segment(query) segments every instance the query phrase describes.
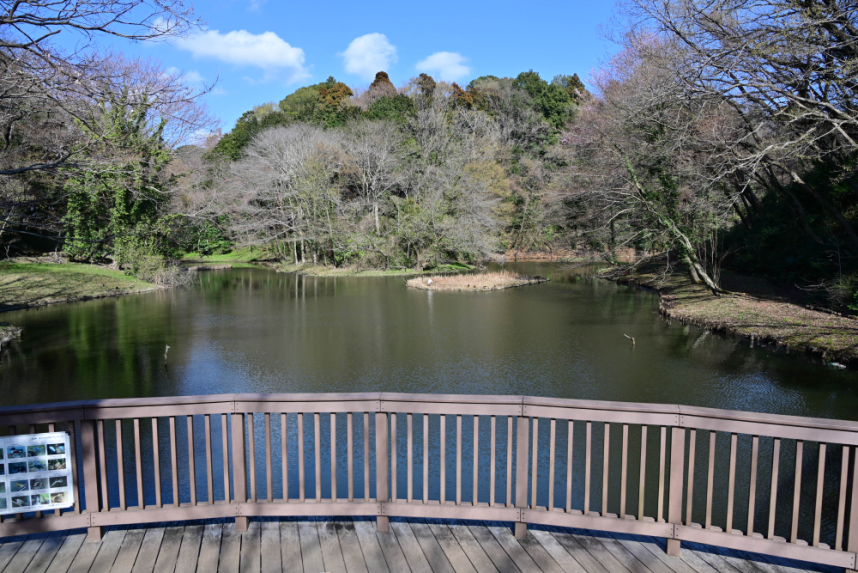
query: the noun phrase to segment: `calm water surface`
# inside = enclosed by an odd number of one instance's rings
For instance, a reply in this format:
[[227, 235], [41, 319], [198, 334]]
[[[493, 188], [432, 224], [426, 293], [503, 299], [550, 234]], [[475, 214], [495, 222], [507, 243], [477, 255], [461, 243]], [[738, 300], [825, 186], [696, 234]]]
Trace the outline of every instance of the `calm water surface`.
[[[551, 283], [488, 293], [430, 292], [407, 289], [402, 278], [317, 278], [275, 273], [264, 269], [239, 269], [201, 273], [197, 287], [6, 313], [2, 319], [25, 327], [24, 337], [4, 353], [0, 367], [0, 394], [5, 405], [90, 398], [185, 395], [242, 392], [398, 391], [403, 392], [514, 394], [625, 401], [676, 403], [711, 407], [858, 420], [858, 378], [855, 372], [833, 370], [801, 355], [750, 348], [748, 342], [727, 339], [659, 318], [657, 294], [584, 277], [588, 269], [570, 270], [563, 264], [519, 264], [506, 267], [552, 278]], [[623, 334], [635, 337], [637, 345], [633, 348]], [[170, 346], [167, 366], [163, 350]]]
[[[430, 292], [407, 289], [402, 278], [310, 278], [252, 268], [202, 273], [197, 287], [7, 313], [2, 319], [25, 327], [25, 335], [5, 352], [0, 363], [0, 403], [7, 405], [91, 398], [184, 395], [247, 392], [328, 392], [381, 391], [529, 395], [643, 402], [676, 403], [719, 408], [858, 420], [858, 380], [855, 372], [831, 369], [802, 355], [775, 352], [661, 319], [656, 293], [585, 277], [592, 269], [571, 269], [561, 264], [517, 264], [515, 270], [551, 277], [550, 283], [488, 293]], [[789, 535], [795, 443], [786, 439], [781, 454], [781, 478], [776, 528], [777, 535]], [[807, 540], [813, 523], [818, 447], [805, 447], [799, 533]], [[833, 451], [826, 466], [822, 540], [832, 543], [838, 493], [839, 453]], [[737, 447], [741, 463], [736, 476], [736, 527], [745, 524], [749, 481], [750, 436], [741, 436]], [[708, 435], [698, 434], [694, 521], [704, 520]], [[548, 433], [540, 423], [540, 505], [547, 505]], [[764, 437], [760, 444], [759, 492], [769, 492], [772, 440]], [[296, 418], [290, 415], [290, 497], [298, 496]], [[657, 463], [647, 467], [646, 515], [656, 515]], [[471, 423], [465, 420], [463, 475], [473, 475]], [[405, 492], [405, 424], [400, 424], [398, 485]], [[432, 500], [440, 496], [439, 462], [430, 459], [428, 488]], [[580, 462], [574, 475], [573, 508], [583, 508], [584, 480]], [[768, 495], [758, 498], [755, 523], [760, 532], [768, 520]], [[727, 468], [729, 435], [720, 436], [715, 467]], [[727, 499], [727, 472], [718, 469], [714, 485], [717, 500]], [[609, 510], [618, 512], [619, 473], [611, 474]], [[275, 499], [282, 496], [280, 461], [275, 451], [272, 485]], [[134, 465], [131, 427], [124, 430], [126, 469]], [[583, 426], [576, 423], [575, 456], [580, 461], [585, 456]], [[170, 483], [169, 453], [161, 443], [162, 483]], [[197, 468], [204, 467], [201, 418], [197, 424]], [[264, 458], [259, 456], [256, 473], [259, 491], [266, 492]], [[126, 487], [129, 504], [136, 503], [136, 478], [128, 473]], [[713, 522], [724, 526], [727, 505], [719, 503], [713, 509]], [[436, 452], [440, 419], [431, 417], [429, 438]], [[648, 459], [659, 459], [656, 429], [648, 443]], [[190, 500], [190, 483], [182, 473], [179, 494], [182, 502]], [[480, 501], [489, 501], [488, 479], [484, 471], [478, 491]], [[214, 471], [215, 499], [223, 499], [225, 483]], [[313, 457], [307, 459], [308, 495], [313, 498]], [[322, 495], [330, 495], [329, 466], [323, 467]], [[147, 505], [155, 500], [154, 485], [148, 480], [143, 487]], [[639, 451], [640, 428], [630, 433], [630, 451]], [[375, 487], [356, 472], [356, 492]], [[600, 492], [601, 458], [596, 455], [592, 469]], [[415, 497], [422, 497], [422, 471], [415, 471]], [[456, 492], [451, 466], [445, 486], [448, 497]], [[629, 492], [627, 511], [637, 511], [637, 490]], [[600, 452], [603, 428], [596, 425], [593, 448]], [[256, 419], [257, 449], [262, 452], [262, 420]], [[344, 465], [338, 485], [340, 498], [347, 495]], [[108, 426], [108, 460], [116, 458], [111, 430]], [[615, 438], [610, 463], [618, 468], [620, 452]], [[481, 468], [489, 462], [485, 439], [480, 450]], [[118, 504], [114, 467], [109, 498]], [[154, 472], [151, 456], [144, 454], [144, 473]], [[470, 480], [465, 480], [462, 499], [472, 499]], [[560, 428], [557, 448], [565, 452], [566, 435]], [[506, 443], [506, 424], [498, 423], [500, 444]], [[338, 429], [338, 447], [345, 448], [345, 426]], [[415, 443], [422, 443], [422, 424], [415, 423]], [[631, 456], [629, 473], [638, 476], [637, 458]], [[197, 492], [205, 489], [205, 475], [197, 473]], [[212, 431], [220, 436], [220, 420], [213, 416]], [[357, 468], [363, 464], [361, 447], [355, 447]], [[499, 448], [499, 468], [505, 467], [505, 449]], [[565, 505], [564, 488], [560, 487], [556, 504]], [[323, 442], [323, 465], [327, 464], [329, 443]], [[506, 481], [501, 472], [498, 490], [502, 498]], [[366, 438], [358, 422], [356, 445]], [[597, 494], [590, 508], [598, 511], [602, 502]], [[180, 423], [178, 444], [187, 443]], [[159, 420], [164, 436], [169, 432], [164, 419]], [[482, 419], [482, 432], [488, 432], [488, 419]], [[215, 465], [222, 454], [215, 443]], [[168, 364], [164, 359], [165, 346], [170, 345]], [[637, 339], [632, 348], [624, 333]], [[454, 435], [449, 416], [447, 437]], [[179, 451], [181, 465], [188, 453]], [[281, 440], [276, 426], [273, 441]]]

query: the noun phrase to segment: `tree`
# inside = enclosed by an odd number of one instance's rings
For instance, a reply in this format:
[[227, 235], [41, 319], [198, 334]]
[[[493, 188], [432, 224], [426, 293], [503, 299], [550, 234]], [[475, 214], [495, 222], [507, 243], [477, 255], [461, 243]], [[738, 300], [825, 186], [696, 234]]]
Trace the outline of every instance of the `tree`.
[[[635, 34], [661, 34], [676, 46], [670, 69], [689, 97], [719, 99], [741, 119], [745, 134], [734, 142], [735, 159], [724, 166], [723, 174], [746, 182], [756, 180], [780, 193], [790, 194], [792, 185], [818, 203], [839, 227], [854, 252], [858, 245], [858, 234], [845, 213], [858, 203], [858, 170], [855, 160], [858, 143], [858, 109], [856, 103], [858, 40], [854, 24], [858, 18], [858, 6], [845, 1], [735, 0], [720, 2], [716, 11], [709, 2], [694, 0], [634, 1], [627, 5]], [[826, 176], [811, 181], [808, 173], [826, 170]], [[803, 210], [796, 196], [787, 199]], [[837, 191], [842, 184], [849, 193]]]
[[86, 154], [86, 144], [78, 137], [72, 146], [63, 136], [49, 137], [31, 136], [33, 123], [47, 128], [46, 115], [50, 114], [54, 124], [80, 122], [85, 125], [87, 133], [94, 133], [97, 126], [85, 112], [108, 86], [115, 92], [132, 79], [152, 85], [159, 83], [157, 98], [152, 98], [150, 105], [173, 117], [174, 130], [184, 121], [190, 130], [200, 128], [207, 121], [201, 117], [176, 112], [177, 108], [184, 107], [198, 95], [185, 87], [179, 74], [171, 74], [157, 81], [151, 74], [155, 67], [140, 60], [127, 61], [113, 53], [84, 49], [69, 53], [60, 50], [51, 42], [59, 35], [79, 34], [88, 41], [104, 35], [124, 38], [135, 41], [146, 41], [179, 36], [198, 26], [199, 22], [191, 9], [178, 0], [157, 1], [141, 0], [55, 2], [33, 0], [3, 3], [0, 14], [3, 29], [0, 35], [0, 126], [5, 138], [5, 145], [0, 153], [0, 176], [9, 176], [31, 171], [54, 170]]

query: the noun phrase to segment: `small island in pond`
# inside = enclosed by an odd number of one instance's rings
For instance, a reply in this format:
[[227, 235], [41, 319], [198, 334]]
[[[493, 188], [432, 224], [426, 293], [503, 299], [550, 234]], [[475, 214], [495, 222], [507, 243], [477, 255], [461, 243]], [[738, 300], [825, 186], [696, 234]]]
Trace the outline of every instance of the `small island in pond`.
[[406, 282], [408, 287], [426, 290], [451, 291], [469, 290], [474, 291], [486, 291], [504, 289], [545, 282], [550, 280], [540, 276], [532, 277], [509, 272], [489, 272], [491, 273], [448, 275], [442, 275], [412, 278]]

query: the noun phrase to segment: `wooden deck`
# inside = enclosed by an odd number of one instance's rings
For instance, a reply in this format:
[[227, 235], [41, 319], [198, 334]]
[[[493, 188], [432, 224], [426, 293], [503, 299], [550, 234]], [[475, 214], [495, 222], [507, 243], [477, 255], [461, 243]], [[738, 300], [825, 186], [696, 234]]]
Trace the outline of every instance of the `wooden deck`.
[[681, 557], [676, 558], [665, 555], [664, 540], [588, 531], [532, 528], [525, 540], [515, 540], [508, 525], [476, 522], [439, 522], [423, 520], [391, 520], [390, 533], [376, 533], [374, 520], [275, 520], [251, 521], [248, 531], [237, 535], [231, 522], [109, 528], [101, 542], [85, 542], [85, 532], [75, 531], [4, 539], [0, 545], [0, 573], [128, 572], [139, 573], [249, 572], [360, 573], [390, 572], [607, 573], [797, 573], [805, 571], [834, 572], [838, 569], [684, 543]]

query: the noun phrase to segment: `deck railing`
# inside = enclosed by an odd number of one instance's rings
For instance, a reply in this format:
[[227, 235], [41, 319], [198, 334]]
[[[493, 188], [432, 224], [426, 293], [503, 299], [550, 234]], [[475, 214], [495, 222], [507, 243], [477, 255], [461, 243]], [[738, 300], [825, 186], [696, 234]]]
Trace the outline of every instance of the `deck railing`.
[[68, 431], [72, 437], [72, 468], [75, 473], [76, 505], [66, 510], [5, 516], [0, 523], [0, 536], [86, 527], [91, 538], [100, 538], [103, 526], [232, 517], [241, 531], [251, 516], [376, 516], [379, 530], [387, 530], [390, 516], [512, 521], [519, 537], [531, 523], [664, 537], [670, 554], [677, 554], [683, 540], [855, 569], [858, 546], [858, 490], [853, 486], [858, 466], [858, 423], [679, 406], [526, 397], [366, 393], [362, 394], [248, 394], [160, 398], [93, 400], [0, 409], [0, 426], [14, 432]]

